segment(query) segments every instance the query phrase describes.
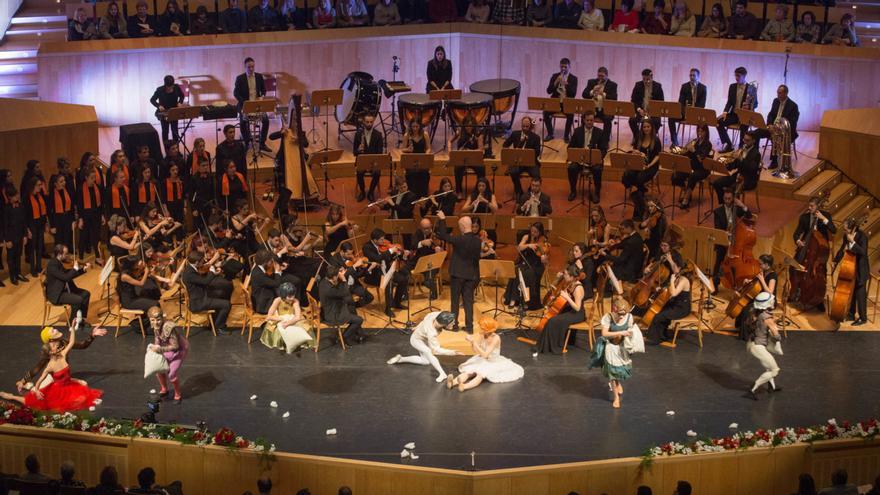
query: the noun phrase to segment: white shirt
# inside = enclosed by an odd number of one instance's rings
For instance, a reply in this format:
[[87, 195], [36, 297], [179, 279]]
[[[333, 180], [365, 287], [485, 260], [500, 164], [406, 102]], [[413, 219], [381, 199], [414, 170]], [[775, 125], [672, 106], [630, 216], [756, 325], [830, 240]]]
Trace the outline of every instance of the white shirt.
[[254, 74], [247, 76], [249, 95], [248, 100], [257, 100], [257, 86], [255, 76], [255, 72]]
[[454, 355], [455, 351], [441, 347], [438, 341], [438, 333], [434, 323], [440, 312], [436, 311], [427, 314], [423, 320], [416, 326], [410, 340], [418, 339], [425, 343], [435, 355]]

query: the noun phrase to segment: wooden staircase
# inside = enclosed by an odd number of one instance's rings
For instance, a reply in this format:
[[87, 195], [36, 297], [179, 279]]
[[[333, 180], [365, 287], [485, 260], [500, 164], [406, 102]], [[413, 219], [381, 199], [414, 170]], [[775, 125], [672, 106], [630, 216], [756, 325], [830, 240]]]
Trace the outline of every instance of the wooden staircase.
[[37, 52], [42, 41], [64, 41], [67, 33], [67, 21], [64, 4], [57, 0], [26, 0], [12, 19], [10, 27], [0, 42], [0, 97], [31, 99], [39, 99], [37, 83]]

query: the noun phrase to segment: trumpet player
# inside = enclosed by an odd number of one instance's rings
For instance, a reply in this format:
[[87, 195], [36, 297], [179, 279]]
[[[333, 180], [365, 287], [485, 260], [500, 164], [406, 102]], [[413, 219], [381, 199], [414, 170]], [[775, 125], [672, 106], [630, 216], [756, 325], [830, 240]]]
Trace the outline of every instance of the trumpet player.
[[[570, 73], [571, 63], [567, 57], [560, 60], [560, 70], [552, 75], [549, 82], [546, 90], [548, 95], [559, 98], [575, 98], [577, 94], [577, 88], [578, 82], [577, 77]], [[550, 141], [554, 139], [554, 128], [553, 113], [549, 112], [543, 112], [543, 118], [546, 130], [546, 136], [543, 141]], [[573, 115], [567, 113], [564, 135], [564, 142], [569, 142], [573, 121]]]
[[[373, 126], [374, 126], [375, 116], [371, 115], [365, 115], [362, 119], [362, 124], [355, 134], [353, 143], [353, 152], [355, 156], [362, 154], [382, 154], [384, 150], [384, 138], [381, 132], [374, 131]], [[381, 174], [380, 170], [376, 169], [369, 172], [359, 171], [356, 174], [357, 188], [356, 201], [363, 201], [365, 197], [370, 201], [375, 201], [375, 192], [378, 186]], [[365, 192], [365, 184], [364, 177], [367, 172], [371, 177], [369, 192]]]
[[605, 67], [599, 67], [596, 78], [588, 80], [587, 85], [583, 92], [582, 97], [585, 99], [593, 99], [596, 106], [596, 119], [603, 121], [603, 130], [606, 142], [610, 142], [611, 126], [614, 117], [605, 114], [603, 110], [605, 100], [616, 101], [618, 98], [617, 83], [608, 78], [608, 69]]
[[734, 190], [737, 194], [755, 189], [759, 181], [761, 169], [761, 156], [757, 146], [754, 132], [745, 132], [743, 148], [734, 152], [731, 156], [732, 160], [727, 164], [727, 168], [732, 174], [713, 180], [712, 185], [716, 192], [720, 204], [723, 200], [724, 190], [728, 188]]
[[[687, 209], [690, 204], [694, 187], [709, 176], [709, 172], [703, 165], [703, 159], [712, 155], [713, 152], [711, 142], [709, 138], [709, 132], [707, 124], [697, 125], [696, 138], [685, 145], [685, 147], [680, 149], [681, 153], [689, 157], [692, 169], [691, 173], [681, 172], [674, 172], [671, 179], [672, 184], [682, 189], [678, 202], [681, 209]], [[673, 147], [673, 152], [679, 151]]]
[[[737, 67], [734, 72], [735, 82], [729, 85], [727, 101], [723, 111], [718, 117], [718, 131], [720, 139], [724, 145], [721, 152], [729, 152], [733, 150], [732, 142], [727, 132], [727, 128], [740, 123], [735, 110], [740, 108], [750, 110], [757, 108], [758, 103], [756, 86], [747, 83], [747, 69], [744, 67]], [[740, 146], [743, 142], [745, 132], [741, 132], [741, 141]], [[739, 127], [741, 131], [746, 130], [741, 126]]]
[[519, 196], [517, 206], [516, 213], [523, 216], [546, 216], [552, 213], [551, 199], [547, 194], [542, 192], [541, 187], [541, 178], [533, 178], [530, 185], [529, 191]]
[[[684, 116], [686, 107], [690, 107], [705, 108], [707, 95], [707, 89], [706, 85], [700, 82], [700, 70], [697, 68], [691, 68], [689, 74], [689, 81], [681, 85], [678, 100], [682, 107], [682, 115]], [[679, 146], [677, 127], [679, 120], [669, 118], [669, 125], [670, 137], [673, 146]]]
[[[788, 129], [790, 132], [789, 143], [793, 144], [798, 135], [797, 130], [797, 122], [799, 118], [799, 109], [797, 104], [792, 100], [788, 98], [789, 88], [783, 84], [777, 88], [777, 96], [773, 101], [770, 112], [767, 114], [766, 121], [769, 126], [765, 129], [759, 129], [755, 130], [756, 136], [760, 145], [760, 139], [772, 139], [773, 134], [777, 132], [787, 132], [782, 124], [783, 118], [788, 124]], [[768, 169], [775, 169], [779, 166], [778, 159], [778, 155], [788, 150], [777, 150], [775, 144]]]
[[[603, 159], [608, 149], [608, 141], [603, 131], [594, 128], [595, 114], [586, 112], [581, 119], [581, 126], [576, 129], [569, 144], [570, 148], [600, 149]], [[601, 161], [590, 165], [589, 170], [593, 177], [593, 190], [591, 194], [591, 202], [599, 203], [601, 189], [603, 165]], [[567, 172], [570, 189], [568, 201], [572, 201], [576, 198], [578, 177], [585, 165], [580, 163], [568, 163]]]

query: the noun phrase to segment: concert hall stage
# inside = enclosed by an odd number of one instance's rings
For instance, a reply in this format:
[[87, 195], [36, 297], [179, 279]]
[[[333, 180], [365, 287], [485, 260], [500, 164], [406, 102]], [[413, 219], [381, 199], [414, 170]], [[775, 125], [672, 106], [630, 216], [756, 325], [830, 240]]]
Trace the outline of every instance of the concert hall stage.
[[[265, 437], [282, 451], [415, 465], [470, 470], [470, 452], [475, 452], [476, 470], [635, 456], [654, 444], [685, 439], [688, 429], [702, 435], [721, 436], [731, 433], [727, 426], [735, 422], [742, 429], [820, 424], [829, 418], [862, 420], [878, 413], [880, 371], [869, 358], [880, 352], [880, 342], [873, 333], [792, 333], [784, 343], [785, 355], [778, 359], [782, 370], [776, 383], [785, 390], [772, 396], [762, 392], [758, 403], [740, 396], [762, 370], [738, 339], [716, 335], [706, 335], [702, 351], [691, 341], [673, 350], [654, 346], [634, 358], [634, 377], [626, 383], [621, 410], [612, 410], [605, 380], [598, 370], [588, 370], [584, 334], [565, 356], [543, 355], [532, 359], [527, 346], [516, 341], [514, 332], [504, 335], [502, 353], [525, 367], [525, 378], [510, 384], [485, 384], [464, 394], [435, 383], [431, 367], [384, 364], [395, 353], [409, 354], [408, 336], [391, 329], [380, 331], [366, 343], [343, 351], [338, 347], [290, 355], [268, 350], [256, 341], [250, 347], [239, 335], [214, 338], [204, 330], [192, 335], [190, 355], [182, 367], [183, 403], [162, 405], [159, 421], [189, 424], [205, 420], [212, 430], [226, 425], [247, 438]], [[145, 411], [150, 389], [156, 389], [156, 381], [142, 379], [144, 341], [130, 333], [118, 339], [101, 337], [87, 350], [72, 353], [73, 375], [106, 392], [96, 414], [112, 417], [138, 417]], [[37, 359], [39, 346], [37, 330], [33, 328], [4, 328], [0, 335], [0, 348], [13, 349], [0, 364], [0, 375], [7, 388]], [[418, 461], [399, 459], [404, 443], [415, 442]], [[441, 357], [441, 363], [449, 371], [466, 357]], [[339, 431], [334, 437], [325, 434], [330, 427]], [[278, 409], [270, 408], [269, 401], [277, 401]]]

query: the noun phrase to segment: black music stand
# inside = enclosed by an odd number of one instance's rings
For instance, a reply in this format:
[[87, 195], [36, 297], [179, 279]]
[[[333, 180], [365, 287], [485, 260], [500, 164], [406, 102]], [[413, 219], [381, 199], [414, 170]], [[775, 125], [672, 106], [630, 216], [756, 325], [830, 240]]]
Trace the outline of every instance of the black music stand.
[[[730, 170], [728, 170], [726, 165], [715, 159], [707, 157], [703, 159], [703, 167], [711, 173], [706, 180], [714, 174], [721, 176], [730, 176]], [[709, 189], [708, 193], [710, 197], [710, 205], [709, 209], [704, 216], [701, 216], [701, 200], [698, 204], [698, 225], [700, 225], [712, 216], [715, 205], [715, 195], [710, 182], [708, 187]]]
[[356, 172], [373, 173], [377, 171], [380, 172], [383, 170], [387, 171], [390, 178], [390, 182], [393, 187], [392, 161], [390, 154], [384, 153], [386, 154], [361, 154], [356, 156], [355, 165]]
[[[535, 150], [527, 148], [503, 148], [501, 154], [501, 160], [502, 164], [507, 164], [508, 169], [512, 166], [517, 168], [532, 167], [536, 166], [536, 155]], [[516, 202], [519, 199], [515, 197], [502, 203], [506, 204], [512, 201]], [[517, 182], [523, 173], [521, 170], [516, 178]], [[493, 190], [495, 190], [494, 177], [494, 169], [493, 172]]]
[[184, 155], [190, 154], [190, 149], [187, 147], [185, 138], [187, 133], [192, 126], [193, 119], [201, 118], [202, 106], [181, 106], [168, 109], [165, 117], [168, 122], [176, 122], [182, 120], [186, 121], [180, 134], [178, 142], [182, 144], [185, 152]]
[[255, 212], [255, 186], [257, 182], [256, 173], [257, 175], [258, 160], [261, 153], [259, 135], [260, 137], [262, 124], [260, 114], [274, 112], [278, 102], [275, 98], [244, 101], [241, 112], [246, 118], [250, 127], [251, 145], [252, 156], [251, 161], [251, 170], [252, 180], [250, 190], [252, 203], [251, 206]]
[[515, 317], [515, 313], [507, 310], [499, 306], [499, 293], [502, 286], [500, 282], [502, 279], [506, 282], [516, 277], [515, 265], [512, 260], [498, 260], [500, 259], [489, 260], [481, 259], [479, 262], [480, 280], [486, 280], [493, 279], [495, 282], [495, 291], [494, 308], [482, 311], [482, 314], [491, 313], [493, 318], [497, 318], [498, 314], [507, 314]]
[[[701, 260], [705, 261], [704, 266], [708, 267], [710, 264], [714, 264], [715, 246], [728, 247], [730, 242], [727, 231], [713, 228], [696, 226], [687, 228], [693, 237], [695, 244], [694, 259], [698, 267]], [[713, 310], [716, 306], [712, 294], [710, 293], [703, 304], [705, 309]], [[717, 275], [713, 273], [713, 277]]]
[[[418, 259], [415, 266], [411, 271], [411, 282], [409, 286], [411, 291], [414, 284], [413, 275], [425, 273], [427, 278], [429, 272], [436, 270], [436, 276], [439, 280], [440, 274], [440, 270], [447, 256], [447, 251], [442, 251], [423, 256]], [[424, 311], [437, 311], [439, 308], [434, 307], [431, 291], [429, 289], [428, 300], [428, 305], [412, 314], [418, 314]], [[409, 313], [412, 301], [411, 296], [407, 305], [408, 313], [408, 327], [411, 323], [409, 320]], [[435, 279], [435, 288], [437, 283]]]
[[[670, 170], [674, 174], [678, 172], [685, 173], [690, 173], [692, 169], [689, 156], [682, 155], [664, 152], [661, 152], [659, 156], [659, 161], [660, 167]], [[671, 219], [675, 220], [676, 198], [676, 187], [674, 183], [672, 183], [672, 200], [669, 205], [664, 206], [664, 208], [672, 208]]]
[[[645, 165], [645, 160], [643, 156], [631, 153], [611, 152], [610, 157], [611, 166], [617, 168], [623, 169], [624, 171], [640, 171], [644, 169]], [[622, 205], [623, 207], [621, 213], [625, 212], [628, 203], [627, 198], [627, 191], [625, 188], [623, 201], [610, 206], [609, 210]]]
[[589, 212], [592, 204], [590, 192], [593, 190], [593, 182], [592, 167], [597, 166], [602, 166], [603, 160], [602, 155], [600, 150], [595, 148], [567, 148], [567, 159], [569, 163], [574, 163], [581, 166], [578, 179], [578, 185], [581, 189], [581, 197], [579, 202], [575, 204], [566, 211], [570, 212], [574, 209], [582, 205], [586, 205]]
[[[453, 170], [461, 168], [465, 169], [463, 174], [465, 181], [463, 193], [467, 194], [467, 168], [485, 167], [484, 162], [484, 150], [449, 150], [449, 158], [447, 162], [447, 167], [451, 167]], [[494, 183], [493, 188], [494, 191]]]
[[603, 113], [607, 116], [612, 116], [615, 120], [615, 124], [617, 128], [616, 146], [610, 151], [623, 151], [619, 146], [620, 129], [619, 126], [621, 117], [635, 117], [635, 108], [632, 102], [628, 101], [606, 100], [603, 105]]
[[[546, 111], [552, 114], [562, 113], [562, 101], [560, 98], [542, 97], [535, 97], [529, 96], [527, 99], [528, 110], [541, 112], [542, 116], [539, 120], [543, 123], [543, 115]], [[543, 146], [558, 153], [558, 150], [550, 146], [546, 144]], [[543, 136], [542, 139], [543, 141], [546, 136]], [[545, 129], [547, 127], [542, 125]]]
[[[664, 117], [667, 121], [667, 127], [669, 119], [681, 120], [682, 116], [681, 104], [676, 101], [649, 100], [647, 116], [654, 118], [658, 118], [662, 121]], [[665, 136], [666, 126], [663, 126], [663, 129], [661, 137], [661, 149], [665, 144]]]
[[763, 117], [760, 113], [746, 109], [735, 109], [735, 113], [739, 120], [741, 126], [744, 126], [748, 129], [752, 128], [763, 129], [767, 127]]
[[[317, 90], [312, 92], [309, 102], [309, 106], [313, 109], [322, 106], [326, 113], [324, 115], [325, 139], [324, 147], [320, 151], [329, 150], [329, 122], [331, 107], [335, 113], [335, 107], [341, 104], [343, 100], [343, 90], [340, 88], [333, 89]], [[314, 120], [315, 114], [313, 110], [312, 115]]]
[[[428, 95], [430, 101], [441, 101], [441, 115], [443, 116], [444, 126], [444, 132], [443, 147], [440, 151], [447, 150], [448, 142], [448, 128], [450, 125], [449, 121], [448, 100], [459, 100], [462, 96], [462, 90], [458, 89], [441, 89], [439, 90], [431, 90]], [[432, 142], [433, 141], [434, 133], [432, 130], [431, 135]]]
[[425, 171], [430, 172], [434, 162], [434, 154], [430, 153], [402, 153], [398, 163], [399, 169], [404, 170], [404, 175], [408, 172]]
[[339, 161], [343, 154], [343, 150], [339, 149], [333, 149], [335, 150], [330, 150], [314, 152], [310, 154], [307, 166], [310, 168], [317, 163], [321, 167], [324, 179], [324, 197], [320, 203], [325, 206], [329, 203], [328, 189], [329, 185], [329, 178], [327, 166], [328, 162], [335, 162]]

